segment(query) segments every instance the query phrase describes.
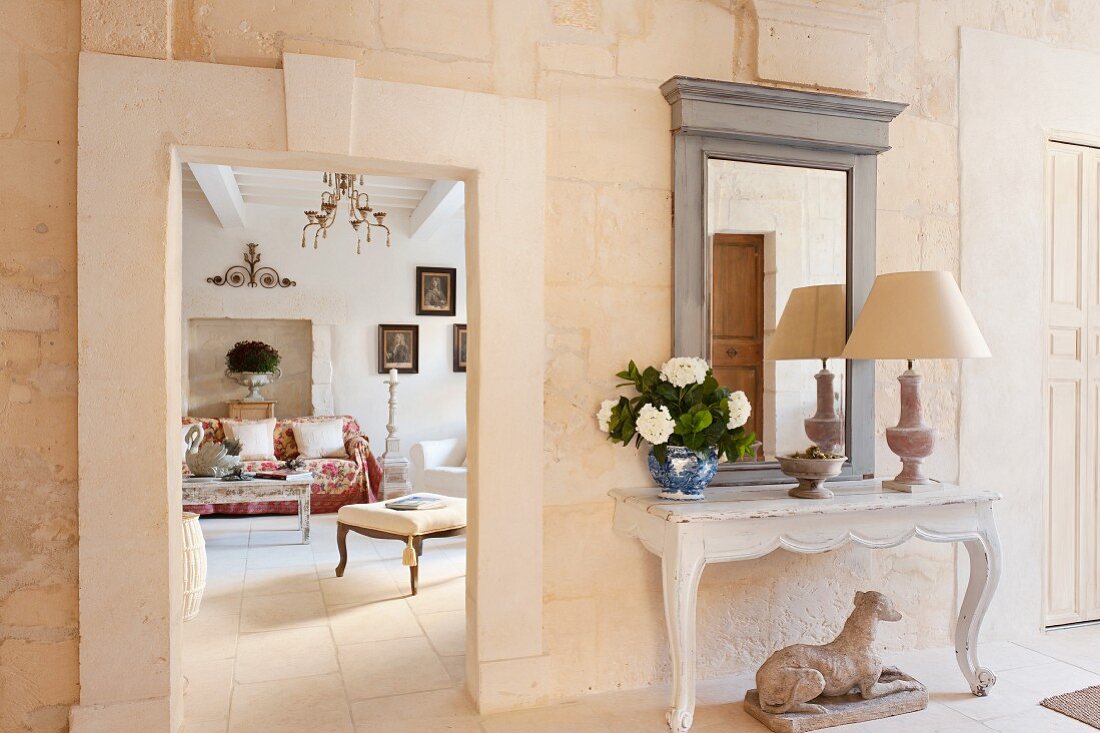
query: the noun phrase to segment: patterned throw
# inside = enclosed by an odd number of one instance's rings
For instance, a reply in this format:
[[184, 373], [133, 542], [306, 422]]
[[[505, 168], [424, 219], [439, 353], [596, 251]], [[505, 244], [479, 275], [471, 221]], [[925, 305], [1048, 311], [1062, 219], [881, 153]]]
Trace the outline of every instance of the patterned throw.
[[1100, 686], [1093, 686], [1084, 689], [1047, 698], [1041, 701], [1041, 705], [1087, 724], [1094, 728], [1100, 729]]

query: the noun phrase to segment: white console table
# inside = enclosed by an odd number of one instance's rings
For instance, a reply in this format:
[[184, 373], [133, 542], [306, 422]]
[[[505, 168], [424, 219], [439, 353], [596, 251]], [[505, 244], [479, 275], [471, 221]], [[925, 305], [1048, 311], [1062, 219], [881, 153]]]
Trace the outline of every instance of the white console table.
[[614, 531], [636, 539], [662, 560], [664, 604], [673, 672], [672, 700], [667, 719], [672, 733], [685, 733], [692, 726], [696, 693], [696, 609], [699, 580], [705, 563], [755, 559], [780, 548], [799, 553], [822, 553], [853, 543], [876, 549], [895, 547], [915, 536], [931, 542], [962, 542], [970, 557], [970, 576], [955, 630], [955, 651], [959, 666], [974, 695], [984, 696], [997, 680], [994, 673], [978, 664], [976, 646], [979, 629], [1000, 575], [1000, 546], [992, 511], [993, 502], [1001, 498], [999, 494], [945, 486], [941, 491], [913, 494], [884, 491], [876, 481], [829, 484], [836, 496], [821, 501], [788, 498], [787, 486], [762, 489], [709, 488], [705, 502], [675, 502], [659, 499], [655, 488], [610, 491], [615, 500]]

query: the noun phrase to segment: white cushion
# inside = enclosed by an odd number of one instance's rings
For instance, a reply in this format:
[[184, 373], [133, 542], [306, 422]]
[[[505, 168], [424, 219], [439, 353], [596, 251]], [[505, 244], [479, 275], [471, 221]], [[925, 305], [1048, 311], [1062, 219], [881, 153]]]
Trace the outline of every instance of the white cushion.
[[[420, 535], [466, 527], [466, 499], [433, 495], [445, 502], [446, 506], [438, 509], [422, 510], [396, 510], [387, 508], [383, 503], [345, 505], [338, 510], [338, 521], [348, 525], [385, 532], [401, 536]], [[421, 496], [425, 492], [416, 492]]]
[[464, 497], [467, 493], [467, 479], [468, 469], [464, 467], [449, 467], [444, 466], [424, 470], [422, 482], [424, 490], [451, 496]]
[[249, 421], [224, 419], [221, 421], [226, 437], [241, 441], [240, 459], [244, 461], [257, 460], [275, 460], [274, 449], [274, 433], [276, 422], [274, 418], [263, 420]]
[[293, 422], [292, 429], [301, 459], [323, 458], [348, 458], [343, 439], [343, 419], [338, 419], [312, 422]]

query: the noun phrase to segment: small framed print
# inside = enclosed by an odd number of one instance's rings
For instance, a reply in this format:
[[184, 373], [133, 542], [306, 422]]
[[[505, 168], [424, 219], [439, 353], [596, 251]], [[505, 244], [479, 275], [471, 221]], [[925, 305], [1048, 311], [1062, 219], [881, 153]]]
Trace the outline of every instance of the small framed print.
[[456, 316], [456, 277], [457, 273], [455, 268], [426, 267], [416, 267], [416, 292], [417, 302], [416, 315]]
[[418, 373], [419, 341], [418, 326], [413, 324], [405, 325], [379, 325], [378, 357], [379, 373], [386, 373], [395, 368], [400, 373]]
[[453, 329], [453, 372], [467, 372], [467, 324], [454, 324]]

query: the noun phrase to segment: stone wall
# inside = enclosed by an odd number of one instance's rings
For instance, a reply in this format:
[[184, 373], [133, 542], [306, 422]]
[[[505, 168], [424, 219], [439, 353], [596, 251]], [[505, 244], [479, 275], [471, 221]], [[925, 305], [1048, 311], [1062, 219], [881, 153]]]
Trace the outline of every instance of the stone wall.
[[[613, 373], [629, 358], [655, 363], [668, 356], [671, 342], [670, 150], [667, 106], [655, 87], [674, 74], [825, 88], [907, 102], [912, 106], [892, 126], [893, 149], [879, 160], [879, 271], [938, 267], [957, 272], [959, 263], [958, 112], [959, 26], [973, 26], [1069, 47], [1100, 49], [1100, 5], [1087, 0], [848, 0], [784, 3], [767, 0], [328, 0], [300, 4], [197, 0], [3, 0], [0, 4], [0, 197], [5, 215], [0, 223], [0, 429], [7, 456], [2, 470], [6, 523], [0, 544], [0, 731], [63, 730], [65, 705], [76, 699], [75, 373], [74, 190], [76, 47], [103, 52], [274, 67], [285, 50], [355, 58], [361, 76], [545, 99], [548, 105], [546, 472], [546, 634], [558, 695], [645, 684], [668, 677], [656, 561], [634, 545], [611, 536], [606, 489], [648, 481], [640, 455], [601, 443], [590, 412], [614, 387]], [[854, 588], [877, 588], [891, 593], [910, 622], [891, 629], [890, 646], [946, 644], [954, 571], [950, 549], [917, 545], [902, 553], [839, 552], [808, 561], [780, 553], [755, 563], [711, 569], [704, 574], [700, 627], [705, 674], [748, 668], [774, 646], [804, 634], [815, 638], [842, 616]], [[928, 406], [943, 438], [932, 471], [946, 480], [958, 475], [958, 372], [954, 364], [927, 364]], [[899, 364], [879, 368], [878, 430], [895, 420]], [[896, 464], [882, 445], [878, 464], [885, 474]]]
[[68, 706], [77, 699], [77, 607], [76, 288], [75, 203], [76, 71], [80, 23], [79, 4], [64, 0], [44, 0], [32, 3], [6, 0], [0, 3], [0, 444], [4, 453], [0, 461], [0, 669], [0, 731], [61, 731], [67, 729]]

